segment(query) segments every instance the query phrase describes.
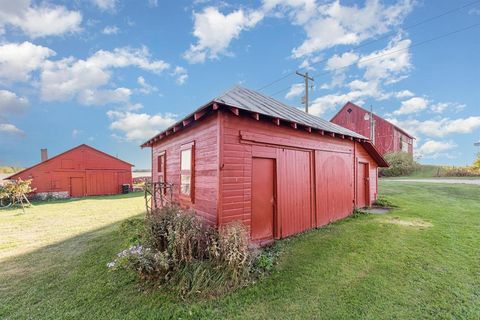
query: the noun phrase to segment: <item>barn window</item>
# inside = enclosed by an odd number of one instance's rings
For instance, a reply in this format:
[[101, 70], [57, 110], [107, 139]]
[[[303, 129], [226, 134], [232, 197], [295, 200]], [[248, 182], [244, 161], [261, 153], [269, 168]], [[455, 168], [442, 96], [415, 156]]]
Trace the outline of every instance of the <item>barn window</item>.
[[351, 113], [353, 111], [350, 107], [347, 111], [349, 113]]
[[400, 143], [401, 151], [408, 152], [408, 141], [402, 134], [400, 137]]
[[193, 203], [194, 195], [194, 142], [181, 146], [180, 162], [181, 160], [180, 169], [181, 171], [180, 176], [181, 174], [180, 189], [181, 195], [189, 198]]

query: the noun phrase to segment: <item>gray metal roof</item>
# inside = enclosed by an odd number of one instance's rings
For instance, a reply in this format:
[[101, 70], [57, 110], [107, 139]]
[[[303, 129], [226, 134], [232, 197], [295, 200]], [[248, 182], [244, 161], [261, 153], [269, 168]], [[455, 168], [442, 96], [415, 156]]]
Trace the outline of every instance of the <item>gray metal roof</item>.
[[307, 113], [299, 109], [282, 103], [270, 97], [264, 95], [257, 92], [240, 86], [236, 86], [212, 101], [256, 113], [307, 126], [317, 129], [362, 139], [369, 139], [364, 136], [345, 128], [313, 115]]

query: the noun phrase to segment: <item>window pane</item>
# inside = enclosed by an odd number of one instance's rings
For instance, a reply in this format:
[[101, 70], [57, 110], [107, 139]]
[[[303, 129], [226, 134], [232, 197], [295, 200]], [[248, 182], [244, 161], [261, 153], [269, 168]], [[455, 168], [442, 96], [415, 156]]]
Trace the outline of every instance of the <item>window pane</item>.
[[181, 193], [185, 195], [190, 195], [191, 185], [191, 175], [182, 174], [181, 177]]
[[163, 164], [164, 160], [163, 156], [159, 156], [158, 159], [158, 171], [159, 173], [163, 171]]
[[191, 160], [192, 150], [190, 149], [186, 149], [188, 150], [182, 150], [181, 155], [181, 170], [191, 170]]

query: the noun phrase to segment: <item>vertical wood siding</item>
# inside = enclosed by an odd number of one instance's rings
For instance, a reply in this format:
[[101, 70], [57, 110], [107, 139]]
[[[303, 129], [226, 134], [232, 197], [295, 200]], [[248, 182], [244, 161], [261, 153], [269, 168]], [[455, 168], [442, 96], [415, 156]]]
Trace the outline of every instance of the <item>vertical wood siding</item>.
[[[401, 151], [400, 136], [402, 136], [410, 142], [408, 146], [408, 152], [413, 154], [413, 141], [405, 135], [393, 125], [379, 116], [374, 115], [375, 123], [375, 146], [379, 152], [379, 153], [383, 155], [390, 152], [396, 152]], [[332, 122], [358, 133], [370, 139], [370, 121], [364, 119], [365, 114], [370, 112], [351, 103], [348, 103], [337, 113], [331, 121]], [[349, 114], [348, 109], [352, 110]]]
[[331, 222], [348, 216], [352, 212], [354, 205], [354, 160], [353, 153], [339, 153], [320, 151], [315, 151], [316, 195], [316, 226], [321, 226]]
[[370, 163], [370, 202], [375, 198], [377, 192], [376, 177], [377, 167], [373, 160], [361, 145], [345, 138], [345, 140], [276, 125], [266, 120], [257, 121], [246, 117], [240, 117], [221, 111], [223, 130], [221, 145], [223, 155], [220, 161], [222, 190], [219, 194], [220, 207], [218, 221], [220, 225], [235, 220], [240, 220], [250, 227], [251, 221], [251, 195], [252, 157], [276, 158], [277, 168], [277, 189], [276, 228], [275, 237], [280, 238], [290, 235], [343, 218], [351, 214], [355, 203], [355, 167], [359, 160]]
[[277, 194], [278, 220], [280, 237], [286, 237], [309, 229], [313, 227], [311, 201], [312, 201], [311, 182], [311, 173], [310, 152], [297, 150], [285, 149], [278, 149], [277, 153], [278, 157], [277, 173]]
[[32, 179], [32, 187], [36, 189], [35, 193], [56, 192], [71, 192], [71, 178], [83, 178], [83, 196], [116, 194], [121, 193], [121, 184], [132, 184], [131, 165], [88, 147], [89, 146], [80, 146], [17, 174], [12, 178], [19, 179]]

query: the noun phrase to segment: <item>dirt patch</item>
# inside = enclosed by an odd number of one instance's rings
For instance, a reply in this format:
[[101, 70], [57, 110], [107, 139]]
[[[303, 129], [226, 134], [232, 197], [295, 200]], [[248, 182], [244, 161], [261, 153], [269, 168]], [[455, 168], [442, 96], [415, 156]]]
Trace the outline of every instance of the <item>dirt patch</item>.
[[380, 215], [388, 213], [391, 209], [392, 208], [380, 207], [374, 207], [366, 209], [364, 211], [370, 214], [375, 214]]
[[387, 219], [387, 218], [380, 220], [381, 223], [385, 223], [392, 224], [409, 227], [413, 227], [428, 228], [433, 226], [433, 224], [427, 221], [420, 219], [411, 219], [409, 220], [401, 219], [398, 217], [392, 217]]

